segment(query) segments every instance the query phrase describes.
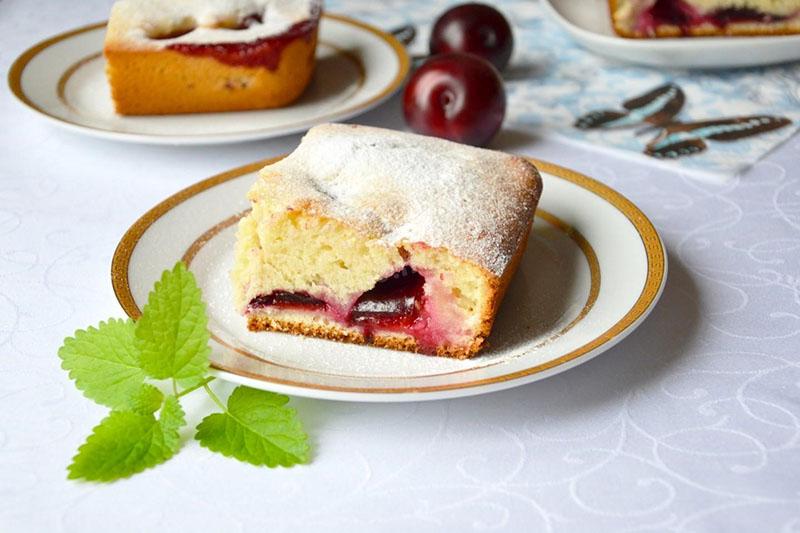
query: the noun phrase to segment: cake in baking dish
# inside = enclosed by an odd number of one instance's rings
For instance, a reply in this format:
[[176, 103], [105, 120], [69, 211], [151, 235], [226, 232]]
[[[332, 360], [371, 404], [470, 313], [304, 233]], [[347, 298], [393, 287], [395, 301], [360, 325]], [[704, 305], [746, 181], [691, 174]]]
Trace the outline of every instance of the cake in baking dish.
[[363, 126], [328, 124], [311, 128], [293, 154], [263, 169], [248, 195], [253, 210], [239, 222], [232, 278], [236, 305], [247, 318], [249, 329], [280, 331], [457, 358], [470, 358], [484, 346], [502, 298], [523, 254], [542, 187], [537, 169], [523, 158], [424, 136]]
[[118, 0], [113, 6], [108, 24], [104, 47], [107, 74], [116, 111], [125, 115], [163, 114], [246, 110], [285, 106], [298, 98], [309, 83], [313, 71], [321, 0]]
[[609, 0], [614, 30], [621, 36], [635, 38], [697, 36], [775, 35], [800, 33], [800, 0]]

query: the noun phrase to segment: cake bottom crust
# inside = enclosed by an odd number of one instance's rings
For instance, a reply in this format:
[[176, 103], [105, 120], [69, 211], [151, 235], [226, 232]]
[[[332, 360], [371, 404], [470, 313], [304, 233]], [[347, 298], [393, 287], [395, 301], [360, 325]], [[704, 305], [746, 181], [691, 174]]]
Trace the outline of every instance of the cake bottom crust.
[[[284, 320], [263, 314], [250, 314], [247, 318], [247, 326], [250, 331], [271, 331], [316, 337], [335, 341], [366, 345], [370, 344], [376, 347], [427, 354], [413, 337], [401, 333], [377, 332], [369, 337], [358, 331], [334, 324], [322, 324], [311, 321], [289, 320]], [[460, 359], [467, 359], [473, 357], [485, 344], [485, 335], [478, 335], [467, 344], [456, 346], [438, 346], [432, 355]]]

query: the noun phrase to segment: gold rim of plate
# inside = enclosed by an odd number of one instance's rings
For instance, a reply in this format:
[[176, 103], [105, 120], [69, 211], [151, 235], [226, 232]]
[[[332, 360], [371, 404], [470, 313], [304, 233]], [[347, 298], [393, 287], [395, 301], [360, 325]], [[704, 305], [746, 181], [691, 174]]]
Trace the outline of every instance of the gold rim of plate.
[[[78, 35], [103, 28], [107, 25], [107, 20], [74, 29], [51, 37], [32, 46], [19, 55], [10, 68], [7, 76], [8, 86], [17, 99], [32, 110], [58, 122], [82, 129], [127, 136], [132, 135], [142, 137], [190, 137], [194, 135], [155, 134], [151, 133], [131, 133], [88, 125], [58, 116], [39, 106], [28, 97], [22, 86], [22, 76], [29, 63], [44, 50], [56, 44]], [[331, 117], [351, 115], [367, 109], [391, 95], [401, 86], [410, 69], [410, 58], [404, 46], [393, 36], [367, 23], [340, 14], [323, 13], [322, 18], [334, 20], [360, 28], [375, 35], [388, 44], [398, 58], [398, 69], [394, 77], [382, 91], [360, 104], [339, 110], [333, 114], [314, 117], [314, 121], [329, 121]], [[71, 109], [70, 105], [64, 101], [63, 92], [67, 80], [78, 68], [90, 59], [96, 59], [103, 51], [91, 54], [69, 65], [64, 65], [64, 69], [59, 77], [58, 92], [59, 100]], [[356, 62], [360, 74], [359, 87], [363, 85], [365, 69], [363, 63], [351, 53], [346, 53], [331, 43], [324, 42], [339, 53], [347, 55], [348, 59]], [[258, 129], [239, 132], [227, 132], [223, 134], [198, 134], [193, 136], [202, 137], [213, 136], [234, 137], [244, 134], [258, 134]], [[300, 123], [284, 125], [287, 131], [300, 126]]]
[[[637, 322], [648, 312], [660, 293], [666, 275], [666, 262], [663, 244], [653, 224], [638, 207], [621, 194], [600, 182], [582, 174], [560, 166], [535, 159], [527, 158], [542, 171], [575, 184], [593, 193], [609, 203], [625, 215], [640, 236], [647, 257], [647, 274], [643, 288], [637, 300], [621, 319], [601, 334], [578, 348], [550, 361], [521, 370], [488, 378], [440, 385], [401, 387], [353, 387], [303, 382], [253, 373], [212, 362], [212, 367], [225, 372], [265, 382], [310, 389], [341, 392], [382, 394], [391, 393], [421, 393], [470, 388], [509, 381], [536, 374], [570, 362], [583, 356], [611, 341]], [[132, 254], [140, 239], [152, 224], [176, 206], [204, 191], [243, 175], [258, 171], [264, 166], [285, 157], [279, 156], [245, 165], [203, 180], [172, 195], [145, 213], [129, 228], [120, 241], [113, 256], [111, 268], [112, 285], [117, 299], [127, 315], [135, 319], [142, 314], [133, 297], [129, 283], [128, 270]], [[417, 379], [435, 377], [426, 375], [407, 379]], [[257, 358], [261, 363], [270, 364], [268, 360]], [[591, 292], [598, 290], [593, 280]], [[594, 303], [591, 293], [587, 305]], [[485, 367], [466, 369], [473, 372]], [[223, 346], [241, 351], [222, 342]], [[302, 369], [291, 368], [298, 372], [308, 372]]]

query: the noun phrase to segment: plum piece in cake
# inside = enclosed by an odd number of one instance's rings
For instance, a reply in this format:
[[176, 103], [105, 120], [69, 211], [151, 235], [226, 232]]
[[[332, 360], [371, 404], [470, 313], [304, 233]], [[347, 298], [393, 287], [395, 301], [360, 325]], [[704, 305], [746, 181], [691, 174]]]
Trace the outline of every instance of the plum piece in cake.
[[106, 71], [116, 112], [127, 115], [195, 113], [271, 108], [287, 105], [299, 97], [310, 81], [315, 63], [315, 51], [322, 0], [118, 0], [112, 8], [105, 39], [104, 52], [107, 63]]
[[329, 124], [311, 128], [293, 154], [264, 168], [248, 194], [253, 210], [240, 221], [232, 278], [237, 308], [246, 316], [250, 330], [273, 330], [459, 358], [473, 357], [486, 343], [500, 302], [525, 248], [542, 186], [536, 167], [523, 158], [430, 137], [363, 126]]
[[776, 35], [800, 33], [800, 0], [609, 0], [613, 27], [618, 34], [625, 37], [640, 38], [697, 36]]

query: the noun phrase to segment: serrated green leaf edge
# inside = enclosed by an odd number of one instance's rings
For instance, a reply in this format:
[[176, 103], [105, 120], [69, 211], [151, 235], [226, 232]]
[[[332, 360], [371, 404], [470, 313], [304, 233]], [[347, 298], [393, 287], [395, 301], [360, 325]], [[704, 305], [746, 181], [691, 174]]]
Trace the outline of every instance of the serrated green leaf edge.
[[97, 425], [78, 451], [68, 469], [68, 478], [107, 482], [127, 477], [164, 462], [173, 456], [180, 447], [179, 429], [185, 424], [185, 416], [177, 398], [169, 395], [165, 400], [158, 420], [151, 414], [144, 414], [131, 411], [113, 411]]
[[136, 324], [135, 332], [136, 344], [139, 350], [142, 367], [149, 376], [158, 379], [174, 378], [185, 382], [197, 378], [202, 378], [208, 369], [210, 352], [206, 313], [200, 290], [193, 275], [183, 262], [178, 262], [172, 270], [166, 270], [149, 295], [141, 317]]
[[74, 381], [76, 386], [89, 399], [113, 409], [126, 409], [132, 406], [133, 396], [138, 393], [145, 378], [145, 373], [140, 364], [134, 333], [135, 326], [132, 320], [111, 319], [106, 322], [100, 322], [97, 327], [90, 327], [85, 330], [77, 330], [73, 337], [67, 337], [59, 349], [58, 354], [62, 361], [61, 366]]
[[140, 388], [132, 397], [129, 410], [142, 414], [150, 414], [154, 413], [160, 409], [164, 400], [164, 394], [156, 387], [150, 384], [144, 383]]
[[[195, 438], [204, 447], [227, 456], [258, 466], [277, 467], [278, 465], [288, 467], [309, 462], [310, 451], [307, 437], [295, 415], [295, 410], [284, 405], [290, 400], [284, 395], [238, 386], [228, 399], [227, 412], [211, 414], [204, 418], [198, 426]], [[263, 420], [267, 413], [278, 419], [272, 420]]]
[[180, 448], [179, 429], [186, 425], [185, 414], [177, 397], [171, 395], [166, 397], [164, 404], [159, 417], [159, 422], [165, 434], [166, 439], [174, 453]]

